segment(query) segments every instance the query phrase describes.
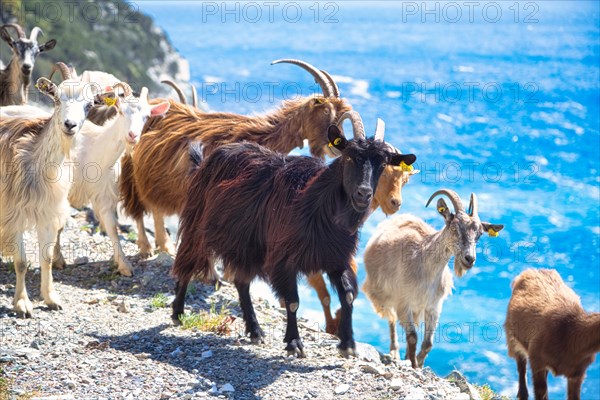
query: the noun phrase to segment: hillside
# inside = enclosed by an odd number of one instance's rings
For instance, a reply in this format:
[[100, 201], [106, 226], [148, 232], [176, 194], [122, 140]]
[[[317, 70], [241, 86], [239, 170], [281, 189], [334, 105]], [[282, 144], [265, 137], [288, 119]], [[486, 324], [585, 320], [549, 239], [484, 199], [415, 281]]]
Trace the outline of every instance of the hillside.
[[[47, 75], [55, 62], [60, 61], [71, 64], [80, 72], [87, 70], [99, 70], [109, 72], [126, 81], [135, 89], [145, 85], [152, 91], [166, 91], [158, 85], [161, 78], [168, 77], [180, 81], [189, 81], [189, 65], [175, 50], [163, 30], [156, 26], [151, 18], [139, 12], [135, 3], [127, 3], [121, 0], [78, 1], [58, 0], [54, 2], [10, 0], [3, 1], [0, 10], [0, 23], [15, 22], [23, 26], [28, 34], [34, 26], [40, 26], [45, 35], [38, 38], [39, 43], [53, 38], [57, 40], [57, 45], [53, 50], [38, 57], [34, 71], [34, 79], [42, 75]], [[0, 58], [6, 65], [11, 56], [10, 48], [3, 41], [0, 45]]]

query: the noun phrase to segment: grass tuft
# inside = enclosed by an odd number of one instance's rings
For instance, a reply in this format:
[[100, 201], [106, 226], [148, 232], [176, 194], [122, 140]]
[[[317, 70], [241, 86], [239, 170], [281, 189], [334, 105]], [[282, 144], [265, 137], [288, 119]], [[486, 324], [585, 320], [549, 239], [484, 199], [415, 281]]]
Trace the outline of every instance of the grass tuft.
[[485, 385], [474, 385], [477, 390], [479, 393], [482, 400], [510, 400], [508, 397], [499, 395], [498, 393], [494, 392], [488, 384], [483, 384]]
[[165, 308], [169, 305], [168, 302], [168, 298], [165, 294], [161, 293], [157, 293], [154, 297], [150, 299], [150, 306], [155, 309], [164, 308]]
[[203, 310], [198, 313], [185, 314], [180, 316], [180, 320], [182, 328], [187, 330], [194, 329], [201, 331], [215, 333], [221, 335], [225, 335], [231, 333], [231, 323], [234, 319], [225, 305], [222, 305], [219, 311], [217, 311], [215, 303], [213, 301], [209, 311], [205, 311]]

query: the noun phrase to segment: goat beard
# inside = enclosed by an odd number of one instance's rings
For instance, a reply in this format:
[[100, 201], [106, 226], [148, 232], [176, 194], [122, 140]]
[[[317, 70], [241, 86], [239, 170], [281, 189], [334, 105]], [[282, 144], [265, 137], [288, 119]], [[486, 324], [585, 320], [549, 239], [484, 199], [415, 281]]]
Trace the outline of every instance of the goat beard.
[[454, 269], [455, 275], [459, 278], [461, 278], [467, 271], [467, 269], [463, 267], [461, 263], [456, 260], [454, 262]]

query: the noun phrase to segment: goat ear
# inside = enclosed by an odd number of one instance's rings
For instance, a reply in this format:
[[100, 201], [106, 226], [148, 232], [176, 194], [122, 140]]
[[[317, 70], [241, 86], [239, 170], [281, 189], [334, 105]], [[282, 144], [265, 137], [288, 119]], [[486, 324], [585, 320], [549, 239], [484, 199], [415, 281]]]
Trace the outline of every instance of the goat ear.
[[[412, 165], [416, 160], [416, 156], [413, 154], [402, 154], [394, 153], [390, 155], [389, 165], [390, 164], [396, 166], [402, 166], [402, 164], [406, 165], [408, 167]], [[412, 166], [411, 168], [407, 168], [407, 169], [406, 173], [412, 171]]]
[[55, 47], [56, 43], [56, 39], [52, 39], [39, 46], [38, 47], [39, 51], [42, 52], [51, 50]]
[[170, 103], [168, 102], [164, 102], [156, 105], [152, 106], [151, 111], [151, 116], [162, 116], [168, 111], [170, 107]]
[[56, 99], [57, 93], [57, 88], [56, 84], [55, 84], [48, 79], [44, 77], [40, 77], [37, 81], [35, 86], [37, 87], [39, 91], [48, 96], [54, 99]]
[[314, 97], [313, 102], [314, 105], [321, 105], [325, 103], [325, 98], [319, 96], [315, 96], [317, 97]]
[[330, 147], [334, 147], [341, 151], [346, 147], [348, 142], [340, 130], [336, 125], [330, 125], [328, 129], [328, 133], [329, 145]]
[[487, 222], [481, 222], [481, 224], [484, 230], [488, 233], [490, 237], [496, 237], [498, 236], [500, 231], [504, 228], [504, 225], [500, 224], [491, 224]]
[[452, 220], [453, 216], [453, 215], [448, 208], [447, 204], [444, 200], [440, 198], [437, 202], [437, 210], [439, 214], [443, 216], [444, 220], [448, 223]]

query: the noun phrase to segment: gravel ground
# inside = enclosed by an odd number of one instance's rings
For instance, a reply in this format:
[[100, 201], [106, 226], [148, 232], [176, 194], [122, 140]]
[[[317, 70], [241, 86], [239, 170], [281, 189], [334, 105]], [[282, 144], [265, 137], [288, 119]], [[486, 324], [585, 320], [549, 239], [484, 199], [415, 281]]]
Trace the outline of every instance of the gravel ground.
[[[108, 239], [94, 231], [85, 212], [74, 211], [61, 238], [68, 267], [54, 272], [56, 288], [63, 301], [63, 311], [50, 312], [39, 298], [39, 269], [34, 261], [28, 275], [27, 284], [30, 297], [34, 303], [33, 319], [18, 319], [11, 310], [15, 276], [7, 263], [0, 265], [0, 372], [11, 385], [7, 398], [72, 399], [188, 399], [213, 398], [247, 399], [470, 399], [456, 385], [438, 377], [429, 369], [414, 370], [403, 363], [382, 364], [381, 355], [371, 346], [359, 343], [359, 356], [348, 360], [340, 357], [336, 350], [337, 339], [318, 330], [315, 324], [305, 321], [299, 322], [308, 358], [300, 359], [286, 356], [282, 342], [285, 326], [283, 311], [260, 299], [254, 299], [258, 317], [268, 337], [264, 345], [252, 345], [243, 334], [243, 325], [235, 291], [230, 285], [217, 289], [196, 282], [187, 300], [188, 309], [195, 311], [225, 307], [232, 317], [230, 323], [231, 332], [223, 335], [184, 329], [171, 323], [169, 308], [153, 307], [151, 301], [157, 293], [164, 293], [172, 301], [174, 284], [168, 273], [173, 260], [164, 253], [144, 261], [136, 257], [137, 248], [124, 231], [122, 241], [135, 266], [135, 276], [131, 278], [120, 277], [108, 260], [112, 253]], [[34, 248], [35, 240], [29, 239], [30, 248]]]

